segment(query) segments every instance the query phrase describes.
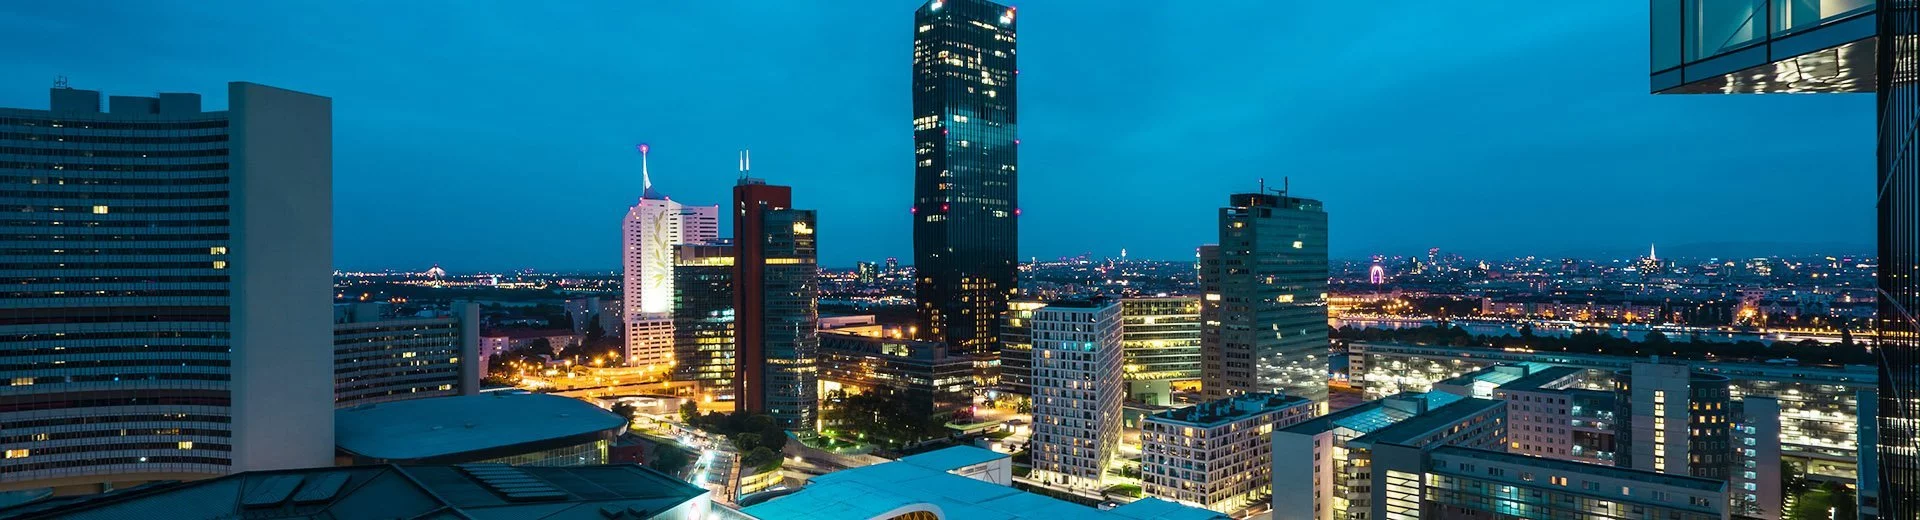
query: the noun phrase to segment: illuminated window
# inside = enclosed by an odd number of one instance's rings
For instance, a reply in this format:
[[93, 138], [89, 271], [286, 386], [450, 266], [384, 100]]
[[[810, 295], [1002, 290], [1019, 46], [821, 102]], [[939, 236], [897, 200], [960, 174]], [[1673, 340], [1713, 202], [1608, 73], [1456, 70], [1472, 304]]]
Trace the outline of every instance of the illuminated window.
[[193, 449], [194, 443], [191, 441], [179, 441], [177, 445], [179, 450], [189, 450]]
[[222, 255], [228, 253], [228, 248], [225, 246], [214, 246], [210, 248], [210, 254], [217, 255]]
[[5, 451], [4, 458], [10, 459], [21, 458], [25, 458], [29, 456], [30, 452], [28, 449], [9, 449]]
[[223, 260], [217, 260], [212, 262], [212, 269], [224, 269], [228, 267], [228, 262]]
[[1301, 249], [1304, 247], [1304, 243], [1301, 241], [1294, 241], [1292, 245], [1294, 249]]
[[96, 205], [92, 207], [92, 214], [105, 214], [109, 213], [109, 207], [104, 205]]
[[15, 386], [25, 386], [34, 384], [34, 377], [16, 377], [11, 380], [11, 384]]

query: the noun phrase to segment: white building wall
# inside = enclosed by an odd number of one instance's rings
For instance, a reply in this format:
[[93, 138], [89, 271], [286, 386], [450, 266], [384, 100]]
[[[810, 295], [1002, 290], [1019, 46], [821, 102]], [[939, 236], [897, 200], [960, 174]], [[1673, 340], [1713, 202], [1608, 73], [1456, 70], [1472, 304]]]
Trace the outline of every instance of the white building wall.
[[1125, 390], [1122, 375], [1121, 323], [1119, 303], [1111, 301], [1088, 306], [1052, 305], [1036, 311], [1033, 320], [1033, 370], [1035, 431], [1033, 444], [1035, 478], [1064, 485], [1092, 488], [1100, 487], [1119, 440], [1122, 398]]
[[332, 191], [331, 102], [329, 98], [247, 83], [229, 84], [232, 151], [231, 240], [233, 471], [254, 471], [326, 466], [333, 464], [333, 381]]

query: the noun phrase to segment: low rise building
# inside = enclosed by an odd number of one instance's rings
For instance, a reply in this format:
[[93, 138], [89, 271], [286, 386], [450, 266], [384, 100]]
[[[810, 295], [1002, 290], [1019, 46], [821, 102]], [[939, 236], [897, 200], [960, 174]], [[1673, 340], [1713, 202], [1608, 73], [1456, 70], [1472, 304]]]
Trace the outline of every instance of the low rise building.
[[1387, 515], [1368, 518], [1496, 519], [1501, 518], [1635, 518], [1673, 520], [1728, 520], [1728, 483], [1719, 480], [1667, 474], [1457, 446], [1445, 446], [1423, 452], [1406, 450], [1376, 452], [1373, 470], [1386, 485], [1376, 489]]
[[1217, 511], [1234, 512], [1265, 499], [1271, 493], [1272, 432], [1314, 418], [1319, 407], [1311, 400], [1277, 393], [1256, 393], [1230, 397], [1148, 415], [1141, 424], [1141, 481], [1146, 495]]
[[979, 356], [952, 351], [942, 342], [869, 335], [837, 330], [822, 330], [819, 335], [818, 376], [823, 398], [830, 392], [839, 391], [849, 394], [875, 393], [906, 401], [911, 409], [930, 417], [949, 417], [970, 407], [972, 400], [974, 362]]
[[724, 511], [720, 517], [765, 520], [1215, 520], [1227, 520], [1227, 515], [1149, 497], [1105, 510], [1023, 491], [1007, 484], [1012, 479], [1009, 455], [972, 447], [954, 447], [879, 464], [837, 471], [812, 478], [799, 490], [769, 492], [742, 500], [741, 512]]
[[585, 401], [553, 395], [501, 391], [469, 396], [443, 397], [360, 405], [335, 411], [337, 462], [344, 464], [431, 464], [502, 463], [520, 466], [571, 466], [601, 464], [608, 460], [608, 445], [627, 429], [629, 421]]
[[1402, 503], [1403, 496], [1380, 493], [1391, 485], [1405, 485], [1406, 476], [1394, 476], [1374, 470], [1376, 456], [1404, 457], [1406, 451], [1423, 452], [1447, 445], [1497, 450], [1504, 448], [1507, 438], [1504, 402], [1440, 392], [1421, 394], [1401, 394], [1355, 406], [1279, 430], [1273, 434], [1272, 503], [1288, 505], [1274, 508], [1273, 517], [1278, 520], [1322, 520], [1419, 518], [1418, 504]]
[[98, 494], [48, 499], [0, 509], [0, 517], [12, 520], [162, 518], [503, 518], [658, 520], [695, 520], [707, 518], [713, 504], [707, 491], [639, 465], [599, 465], [576, 467], [535, 467], [492, 464], [454, 465], [379, 465], [244, 472], [203, 480], [154, 484]]

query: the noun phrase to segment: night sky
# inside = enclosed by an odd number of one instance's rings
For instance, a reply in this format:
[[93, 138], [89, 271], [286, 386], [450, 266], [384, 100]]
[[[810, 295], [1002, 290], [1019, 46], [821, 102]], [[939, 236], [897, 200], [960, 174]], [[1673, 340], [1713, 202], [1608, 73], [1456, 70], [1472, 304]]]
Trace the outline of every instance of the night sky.
[[[1385, 2], [1361, 12], [1349, 2], [1164, 2], [1036, 0], [1020, 4], [1022, 256], [1113, 255], [1184, 260], [1216, 236], [1212, 220], [1227, 194], [1290, 177], [1296, 195], [1324, 199], [1331, 215], [1333, 255], [1408, 254], [1434, 247], [1484, 255], [1634, 255], [1658, 241], [1664, 251], [1751, 255], [1751, 250], [1872, 252], [1872, 95], [1654, 96], [1648, 94], [1645, 2]], [[755, 176], [793, 186], [797, 207], [818, 209], [823, 262], [831, 267], [896, 256], [909, 263], [912, 148], [908, 92], [914, 1], [868, 1], [314, 2], [68, 0], [0, 3], [0, 106], [42, 108], [53, 77], [118, 96], [200, 91], [210, 107], [225, 107], [225, 81], [249, 81], [329, 96], [334, 99], [336, 266], [353, 269], [611, 269], [617, 264], [619, 219], [641, 190], [636, 142], [652, 144], [655, 186], [685, 204], [728, 204], [738, 148], [752, 147]]]

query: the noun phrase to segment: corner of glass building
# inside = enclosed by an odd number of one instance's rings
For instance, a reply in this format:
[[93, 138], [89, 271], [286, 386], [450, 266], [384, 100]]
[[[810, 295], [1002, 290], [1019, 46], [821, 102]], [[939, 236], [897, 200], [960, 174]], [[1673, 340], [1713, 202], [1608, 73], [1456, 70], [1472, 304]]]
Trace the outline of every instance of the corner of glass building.
[[1876, 36], [1876, 0], [1650, 0], [1650, 89], [1655, 94], [1820, 93], [1870, 92], [1875, 90]]

